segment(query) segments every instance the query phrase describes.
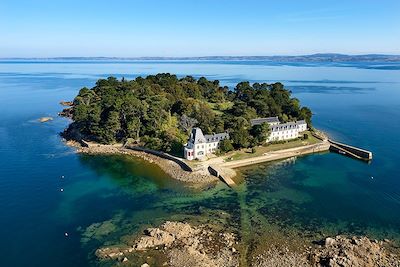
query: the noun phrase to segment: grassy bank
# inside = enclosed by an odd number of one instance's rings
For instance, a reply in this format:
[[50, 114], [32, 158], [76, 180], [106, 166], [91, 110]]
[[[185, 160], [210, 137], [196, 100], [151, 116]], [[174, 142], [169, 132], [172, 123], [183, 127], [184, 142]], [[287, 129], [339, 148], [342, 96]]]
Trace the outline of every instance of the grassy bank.
[[305, 140], [297, 139], [283, 142], [285, 143], [265, 144], [266, 145], [256, 147], [252, 153], [252, 149], [243, 149], [235, 151], [230, 152], [225, 155], [225, 161], [229, 161], [238, 160], [249, 158], [261, 156], [269, 152], [276, 151], [293, 148], [309, 145], [320, 143], [322, 141], [314, 137], [308, 130], [305, 134], [308, 134], [308, 139]]

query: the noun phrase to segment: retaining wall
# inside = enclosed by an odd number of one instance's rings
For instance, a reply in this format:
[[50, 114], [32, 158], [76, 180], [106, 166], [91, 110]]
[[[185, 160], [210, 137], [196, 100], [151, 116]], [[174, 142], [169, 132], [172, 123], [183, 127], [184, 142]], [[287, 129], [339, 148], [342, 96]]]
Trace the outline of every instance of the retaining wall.
[[143, 152], [157, 156], [165, 159], [170, 160], [178, 164], [182, 169], [186, 171], [193, 172], [193, 170], [189, 165], [179, 158], [171, 155], [167, 153], [159, 151], [149, 149], [141, 147], [133, 146], [128, 146], [125, 148], [131, 149], [137, 151]]

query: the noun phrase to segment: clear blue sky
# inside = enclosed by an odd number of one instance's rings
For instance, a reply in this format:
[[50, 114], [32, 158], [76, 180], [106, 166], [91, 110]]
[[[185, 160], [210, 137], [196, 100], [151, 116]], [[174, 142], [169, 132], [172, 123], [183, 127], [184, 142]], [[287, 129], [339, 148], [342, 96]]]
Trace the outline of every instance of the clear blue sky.
[[400, 54], [400, 0], [276, 0], [272, 1], [260, 0], [97, 0], [0, 0], [0, 57], [44, 57], [67, 56], [194, 56], [221, 55], [270, 55], [305, 54], [325, 52], [336, 52], [353, 54], [364, 53], [381, 53]]

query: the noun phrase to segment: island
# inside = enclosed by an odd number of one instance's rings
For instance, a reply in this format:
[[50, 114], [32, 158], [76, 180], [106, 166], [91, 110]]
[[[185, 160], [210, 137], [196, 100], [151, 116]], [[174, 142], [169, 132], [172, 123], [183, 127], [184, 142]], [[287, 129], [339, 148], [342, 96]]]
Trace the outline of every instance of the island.
[[[119, 80], [113, 77], [98, 80], [92, 89], [82, 88], [74, 100], [71, 112], [73, 122], [65, 132], [66, 136], [93, 141], [103, 144], [109, 144], [131, 140], [147, 148], [163, 151], [178, 155], [182, 155], [183, 148], [193, 127], [201, 128], [204, 134], [208, 134], [228, 132], [231, 137], [220, 148], [220, 153], [229, 150], [253, 147], [264, 144], [268, 137], [269, 128], [267, 121], [255, 123], [257, 118], [274, 117], [279, 118], [284, 123], [294, 121], [303, 120], [312, 128], [311, 119], [312, 113], [309, 108], [301, 106], [298, 99], [291, 97], [291, 92], [284, 88], [283, 84], [278, 82], [274, 84], [239, 82], [232, 91], [226, 86], [221, 86], [218, 80], [210, 81], [203, 77], [197, 80], [190, 76], [178, 79], [176, 75], [162, 73], [144, 78], [140, 77], [130, 81], [123, 78]], [[79, 133], [79, 137], [70, 134]]]
[[[189, 76], [180, 78], [167, 72], [129, 80], [112, 77], [98, 80], [93, 88], [82, 88], [69, 107], [63, 110], [60, 114], [71, 118], [73, 122], [69, 126], [62, 134], [65, 139], [77, 142], [84, 146], [80, 151], [90, 153], [118, 153], [117, 149], [123, 153], [138, 155], [159, 164], [162, 158], [174, 161], [183, 168], [186, 173], [168, 164], [160, 164], [166, 172], [175, 178], [190, 182], [210, 182], [213, 178], [205, 179], [210, 173], [219, 178], [226, 178], [228, 182], [236, 174], [230, 169], [255, 163], [295, 156], [302, 154], [327, 150], [328, 146], [312, 126], [312, 111], [300, 103], [282, 83], [250, 83], [246, 81], [239, 82], [233, 89], [220, 85], [219, 80], [209, 80], [204, 77], [196, 78]], [[146, 156], [138, 151], [152, 154]]]

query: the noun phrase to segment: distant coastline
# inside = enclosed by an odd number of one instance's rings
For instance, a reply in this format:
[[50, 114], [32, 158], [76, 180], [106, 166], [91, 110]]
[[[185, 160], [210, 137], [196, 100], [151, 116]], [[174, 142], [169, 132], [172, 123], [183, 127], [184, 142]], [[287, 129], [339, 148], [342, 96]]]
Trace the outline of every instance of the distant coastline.
[[353, 55], [334, 53], [316, 53], [318, 54], [302, 55], [284, 55], [262, 56], [217, 56], [175, 57], [165, 56], [167, 57], [157, 56], [129, 57], [50, 57], [46, 58], [34, 57], [18, 57], [0, 58], [0, 62], [9, 61], [116, 61], [164, 61], [162, 60], [171, 61], [216, 61], [220, 60], [227, 61], [258, 61], [281, 62], [328, 62], [345, 63], [358, 62], [381, 63], [400, 63], [400, 55], [382, 54], [365, 54]]

